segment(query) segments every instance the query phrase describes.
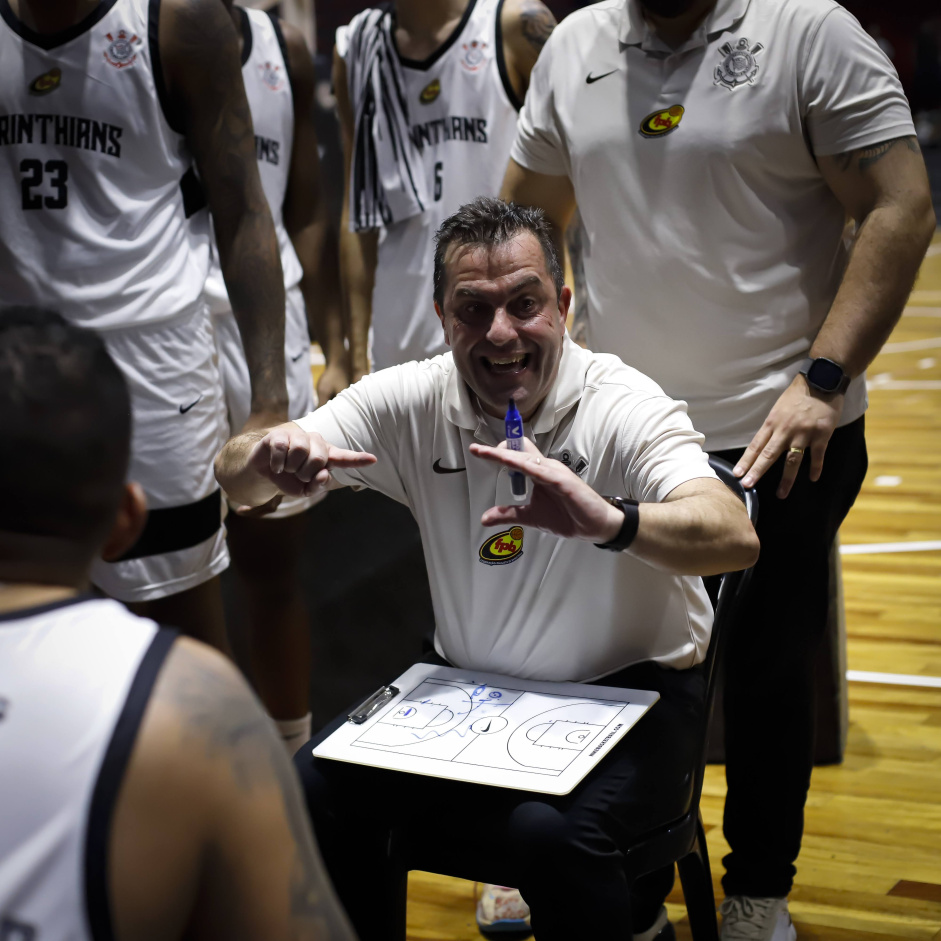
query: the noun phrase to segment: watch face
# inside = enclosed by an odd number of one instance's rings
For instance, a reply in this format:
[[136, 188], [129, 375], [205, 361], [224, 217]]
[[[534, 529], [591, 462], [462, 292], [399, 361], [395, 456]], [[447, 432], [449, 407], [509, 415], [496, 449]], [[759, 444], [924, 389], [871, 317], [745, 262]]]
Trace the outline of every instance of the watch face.
[[830, 392], [837, 390], [842, 382], [844, 374], [840, 366], [829, 360], [822, 358], [817, 358], [811, 365], [806, 374], [810, 384], [823, 391]]

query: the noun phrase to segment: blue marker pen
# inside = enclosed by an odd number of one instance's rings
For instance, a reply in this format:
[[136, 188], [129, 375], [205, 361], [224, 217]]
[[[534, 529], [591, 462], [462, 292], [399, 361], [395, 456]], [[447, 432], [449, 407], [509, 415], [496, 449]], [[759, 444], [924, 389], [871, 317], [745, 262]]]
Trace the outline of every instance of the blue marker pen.
[[[506, 443], [508, 448], [515, 451], [523, 451], [523, 423], [513, 398], [510, 398], [505, 420]], [[518, 471], [509, 471], [513, 499], [519, 502], [526, 498], [526, 479], [524, 474]]]

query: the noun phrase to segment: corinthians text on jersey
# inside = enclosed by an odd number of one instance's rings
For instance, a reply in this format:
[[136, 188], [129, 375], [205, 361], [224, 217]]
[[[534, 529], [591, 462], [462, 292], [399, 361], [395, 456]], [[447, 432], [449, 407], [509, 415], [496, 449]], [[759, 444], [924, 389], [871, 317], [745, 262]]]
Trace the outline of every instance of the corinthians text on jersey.
[[121, 158], [121, 147], [122, 127], [92, 119], [63, 115], [41, 114], [12, 114], [0, 116], [0, 145], [45, 144], [70, 147], [99, 152], [117, 158]]

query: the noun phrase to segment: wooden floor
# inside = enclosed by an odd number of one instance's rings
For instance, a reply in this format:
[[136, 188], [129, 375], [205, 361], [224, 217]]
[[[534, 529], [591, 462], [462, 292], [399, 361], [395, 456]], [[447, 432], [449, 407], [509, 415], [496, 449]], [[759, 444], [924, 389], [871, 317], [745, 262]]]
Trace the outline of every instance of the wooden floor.
[[[815, 769], [807, 811], [805, 836], [790, 908], [801, 938], [834, 941], [941, 940], [941, 680], [936, 688], [851, 681], [849, 743], [843, 766]], [[888, 344], [869, 372], [871, 406], [866, 420], [870, 467], [864, 489], [841, 533], [842, 545], [937, 541], [935, 550], [843, 555], [849, 670], [941, 678], [941, 237], [935, 239], [908, 308]], [[419, 872], [410, 881], [409, 940], [472, 941], [479, 938], [473, 915], [473, 884]], [[720, 831], [725, 785], [722, 767], [710, 767], [707, 773], [702, 802], [715, 878], [720, 874], [716, 863], [728, 849]], [[691, 938], [678, 889], [668, 903], [681, 941]]]

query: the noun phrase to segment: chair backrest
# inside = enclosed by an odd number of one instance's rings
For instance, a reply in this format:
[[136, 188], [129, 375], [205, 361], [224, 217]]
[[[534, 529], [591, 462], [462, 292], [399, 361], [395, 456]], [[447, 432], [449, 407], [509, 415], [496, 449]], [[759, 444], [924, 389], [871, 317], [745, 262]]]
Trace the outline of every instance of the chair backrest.
[[[693, 806], [697, 805], [700, 797], [706, 761], [706, 736], [713, 710], [720, 664], [730, 625], [736, 615], [742, 597], [751, 577], [751, 568], [703, 579], [714, 607], [714, 624], [704, 664], [707, 683], [706, 708], [704, 718], [702, 754], [698, 765], [693, 794]], [[742, 502], [753, 525], [758, 521], [758, 496], [754, 490], [744, 488], [740, 480], [733, 475], [731, 465], [719, 458], [710, 455], [708, 462], [719, 478]]]

